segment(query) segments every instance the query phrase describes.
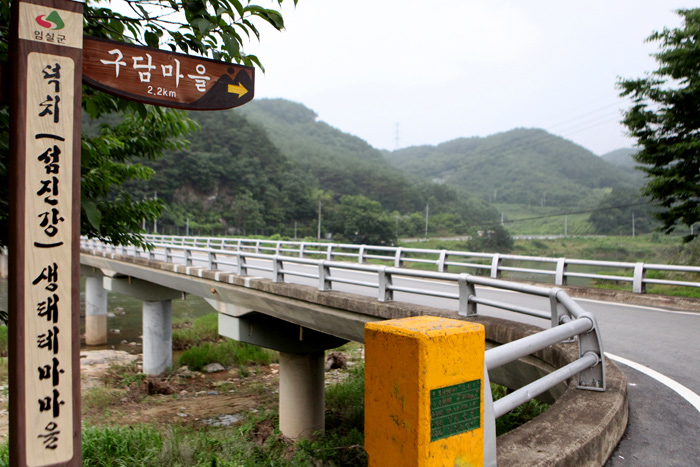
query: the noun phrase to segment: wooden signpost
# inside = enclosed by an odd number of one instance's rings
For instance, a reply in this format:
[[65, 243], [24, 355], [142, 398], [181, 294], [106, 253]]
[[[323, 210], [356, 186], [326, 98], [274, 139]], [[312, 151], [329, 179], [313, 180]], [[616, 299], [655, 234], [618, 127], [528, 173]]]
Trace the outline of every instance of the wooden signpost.
[[80, 278], [79, 274], [81, 82], [120, 97], [144, 103], [190, 110], [215, 110], [236, 107], [252, 100], [254, 93], [254, 68], [83, 36], [83, 3], [70, 0], [21, 0], [12, 3], [10, 79], [11, 134], [10, 139], [10, 212], [9, 273], [10, 465], [14, 467], [81, 466], [80, 375]]

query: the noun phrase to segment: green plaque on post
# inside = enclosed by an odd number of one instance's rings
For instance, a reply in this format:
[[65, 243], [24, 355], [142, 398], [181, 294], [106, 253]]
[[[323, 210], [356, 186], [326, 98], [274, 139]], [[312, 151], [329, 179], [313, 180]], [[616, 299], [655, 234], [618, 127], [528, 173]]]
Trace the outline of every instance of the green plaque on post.
[[475, 380], [442, 388], [431, 390], [430, 396], [431, 408], [431, 442], [480, 428], [481, 380]]

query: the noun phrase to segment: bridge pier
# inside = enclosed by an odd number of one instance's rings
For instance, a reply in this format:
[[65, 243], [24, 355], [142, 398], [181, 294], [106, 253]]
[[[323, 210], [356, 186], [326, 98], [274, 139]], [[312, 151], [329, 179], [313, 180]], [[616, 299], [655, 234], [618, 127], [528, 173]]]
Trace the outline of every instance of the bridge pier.
[[312, 438], [315, 433], [325, 431], [325, 350], [341, 346], [349, 341], [267, 315], [226, 303], [207, 300], [219, 311], [219, 334], [240, 341], [280, 351], [279, 394], [279, 429], [284, 436], [294, 439], [303, 438]]
[[325, 427], [325, 352], [321, 350], [316, 352], [304, 354], [296, 354], [280, 352], [279, 395], [279, 428], [282, 434], [292, 439], [305, 438], [310, 438], [317, 432], [323, 432]]
[[81, 276], [85, 277], [85, 344], [91, 346], [103, 345], [107, 343], [107, 335], [108, 295], [104, 285], [105, 272], [98, 268], [81, 265]]
[[163, 300], [161, 301], [143, 301], [143, 373], [148, 374], [159, 374], [172, 366], [172, 300]]
[[85, 308], [86, 312], [85, 323], [86, 336], [85, 339], [86, 345], [103, 345], [107, 343], [107, 327], [108, 299], [107, 292], [103, 284], [103, 276], [89, 275], [85, 279]]
[[127, 277], [113, 278], [107, 276], [104, 280], [105, 289], [133, 297], [143, 301], [143, 373], [148, 374], [160, 374], [172, 365], [172, 300], [183, 297], [183, 292], [161, 286], [138, 279]]

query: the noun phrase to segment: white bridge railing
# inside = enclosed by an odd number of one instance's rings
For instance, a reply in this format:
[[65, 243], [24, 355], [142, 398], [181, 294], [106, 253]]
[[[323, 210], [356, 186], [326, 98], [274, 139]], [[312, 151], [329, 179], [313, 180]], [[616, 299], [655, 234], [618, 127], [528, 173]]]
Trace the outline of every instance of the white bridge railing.
[[[448, 272], [449, 268], [468, 271], [493, 278], [502, 278], [504, 273], [526, 275], [535, 281], [552, 282], [557, 286], [567, 285], [570, 279], [579, 278], [602, 282], [631, 283], [633, 293], [645, 293], [647, 285], [651, 284], [700, 288], [700, 280], [654, 278], [647, 276], [668, 273], [680, 275], [694, 275], [700, 279], [700, 267], [627, 262], [598, 261], [564, 258], [537, 257], [516, 255], [398, 247], [310, 242], [279, 241], [218, 237], [195, 237], [152, 235], [144, 235], [149, 242], [174, 245], [211, 248], [247, 252], [332, 260], [336, 259], [349, 260], [362, 264], [372, 260], [391, 263], [397, 268], [416, 263], [422, 267], [434, 267], [437, 272]], [[596, 268], [597, 272], [584, 271]]]
[[[335, 261], [327, 258], [387, 258], [375, 252], [387, 248], [362, 246], [355, 250], [348, 246], [337, 245], [239, 240], [148, 236], [154, 247], [149, 252], [133, 246], [118, 247], [83, 238], [80, 246], [96, 255], [126, 255], [247, 276], [252, 269], [265, 274], [275, 282], [284, 282], [287, 277], [301, 277], [315, 281], [320, 291], [331, 291], [335, 282], [376, 289], [379, 302], [392, 301], [395, 292], [453, 299], [457, 302], [457, 313], [461, 316], [477, 316], [477, 304], [549, 320], [550, 328], [533, 335], [487, 350], [485, 356], [486, 368], [492, 370], [563, 341], [577, 340], [579, 359], [525, 386], [490, 405], [495, 419], [573, 376], [578, 375], [577, 388], [598, 391], [605, 391], [605, 371], [601, 338], [595, 317], [580, 306], [561, 289], [522, 284], [462, 273], [437, 272], [380, 265]], [[478, 296], [476, 286], [485, 286], [548, 299], [548, 309], [538, 309]], [[398, 279], [420, 278], [424, 281], [411, 281], [412, 286], [398, 285]], [[398, 264], [408, 259], [401, 254], [407, 250], [393, 249]], [[371, 279], [354, 279], [352, 272], [368, 273]], [[313, 259], [308, 256], [323, 254], [325, 259]], [[451, 290], [434, 285], [451, 285]]]

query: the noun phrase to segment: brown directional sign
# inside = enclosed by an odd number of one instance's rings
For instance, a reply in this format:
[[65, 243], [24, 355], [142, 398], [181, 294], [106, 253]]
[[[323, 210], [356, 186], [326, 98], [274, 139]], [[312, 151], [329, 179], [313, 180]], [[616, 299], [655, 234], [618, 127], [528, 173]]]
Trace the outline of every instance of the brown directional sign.
[[254, 68], [140, 46], [85, 36], [83, 42], [83, 82], [92, 87], [123, 98], [139, 102], [181, 109], [202, 110], [218, 110], [236, 107], [251, 101], [254, 96]]

